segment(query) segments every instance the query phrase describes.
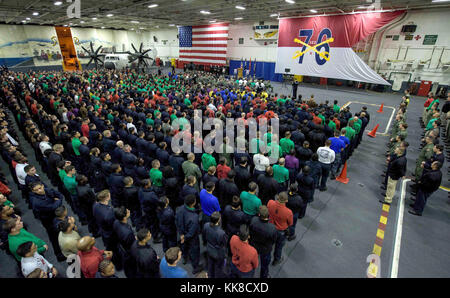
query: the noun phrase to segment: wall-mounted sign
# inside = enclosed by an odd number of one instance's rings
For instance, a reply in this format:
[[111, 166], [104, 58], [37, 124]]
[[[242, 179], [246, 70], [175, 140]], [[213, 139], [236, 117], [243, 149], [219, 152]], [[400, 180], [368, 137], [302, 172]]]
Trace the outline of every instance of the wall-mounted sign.
[[272, 22], [271, 23], [267, 22], [265, 24], [261, 24], [261, 21], [258, 25], [256, 22], [253, 27], [254, 33], [254, 37], [253, 35], [254, 40], [277, 40], [278, 38], [279, 27], [278, 23]]
[[394, 41], [398, 41], [399, 39], [399, 35], [393, 35], [393, 39]]
[[415, 36], [411, 34], [407, 34], [406, 36], [405, 34], [405, 40], [412, 40], [414, 37]]
[[438, 35], [425, 35], [423, 42], [423, 45], [435, 45], [438, 37]]
[[389, 39], [393, 38], [393, 35], [385, 35], [387, 36], [384, 38]]
[[239, 38], [239, 44], [244, 44], [244, 38]]

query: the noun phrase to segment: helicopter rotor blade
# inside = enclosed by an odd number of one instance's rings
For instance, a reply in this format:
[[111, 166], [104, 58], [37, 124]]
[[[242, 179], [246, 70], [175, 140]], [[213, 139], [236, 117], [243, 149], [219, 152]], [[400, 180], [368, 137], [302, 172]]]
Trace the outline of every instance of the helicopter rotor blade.
[[95, 54], [98, 54], [100, 50], [102, 47], [101, 45], [95, 52]]
[[133, 43], [132, 44], [131, 43], [132, 47], [136, 53], [138, 52], [135, 47]]

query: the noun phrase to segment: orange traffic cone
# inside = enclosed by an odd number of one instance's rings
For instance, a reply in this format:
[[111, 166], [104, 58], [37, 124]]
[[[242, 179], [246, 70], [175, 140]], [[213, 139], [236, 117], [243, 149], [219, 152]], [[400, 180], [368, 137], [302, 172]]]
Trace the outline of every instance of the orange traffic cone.
[[345, 162], [344, 166], [339, 176], [337, 178], [336, 176], [336, 181], [338, 181], [342, 183], [347, 184], [349, 182], [349, 178], [347, 178], [347, 162]]
[[379, 113], [383, 113], [383, 110], [384, 104], [383, 102], [380, 108], [377, 112]]
[[377, 137], [376, 136], [376, 132], [379, 126], [379, 124], [377, 124], [374, 129], [370, 132], [369, 131], [368, 136], [372, 137], [373, 138]]

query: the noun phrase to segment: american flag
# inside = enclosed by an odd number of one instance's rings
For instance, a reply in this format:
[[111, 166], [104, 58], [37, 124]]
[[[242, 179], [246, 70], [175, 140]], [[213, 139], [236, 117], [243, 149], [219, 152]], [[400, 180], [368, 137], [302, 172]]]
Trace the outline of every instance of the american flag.
[[218, 64], [222, 65], [226, 64], [227, 43], [228, 37], [228, 23], [217, 24], [194, 26], [183, 26], [179, 27], [179, 55], [180, 61], [191, 62], [199, 64], [205, 64], [209, 65], [214, 64]]

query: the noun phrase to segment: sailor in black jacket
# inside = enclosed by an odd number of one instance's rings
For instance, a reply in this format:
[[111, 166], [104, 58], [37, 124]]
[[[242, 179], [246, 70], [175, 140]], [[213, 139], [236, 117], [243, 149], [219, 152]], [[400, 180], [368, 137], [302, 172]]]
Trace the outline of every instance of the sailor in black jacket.
[[50, 240], [54, 249], [56, 255], [59, 261], [63, 260], [63, 256], [60, 249], [58, 241], [58, 231], [55, 231], [53, 227], [53, 220], [55, 217], [55, 210], [62, 205], [63, 199], [63, 195], [53, 189], [47, 188], [40, 182], [35, 182], [31, 184], [30, 189], [31, 191], [29, 195], [32, 203], [33, 212], [37, 214], [48, 234]]
[[[108, 204], [111, 198], [109, 190], [102, 190], [97, 196], [98, 202], [94, 203], [93, 210], [93, 214], [96, 220], [97, 225], [99, 228], [106, 250], [113, 251], [115, 256], [117, 251], [117, 240], [114, 234], [113, 225], [115, 220], [114, 209]], [[115, 261], [116, 266], [118, 265]]]
[[390, 205], [392, 203], [392, 199], [395, 193], [397, 183], [399, 179], [405, 176], [406, 171], [407, 161], [405, 151], [402, 147], [397, 147], [394, 152], [396, 154], [391, 157], [390, 166], [387, 172], [388, 177], [388, 181], [387, 186], [386, 195], [384, 199], [378, 200], [382, 203]]
[[159, 238], [159, 225], [157, 215], [158, 210], [159, 206], [159, 200], [154, 190], [151, 186], [151, 182], [149, 178], [142, 181], [143, 185], [138, 192], [138, 197], [141, 207], [143, 213], [142, 222], [145, 226], [149, 228], [153, 236], [153, 242], [156, 243], [162, 242]]
[[421, 216], [425, 207], [428, 198], [437, 190], [438, 190], [442, 181], [442, 174], [441, 170], [442, 164], [438, 161], [434, 161], [431, 166], [431, 170], [423, 173], [418, 183], [418, 189], [415, 201], [415, 203], [409, 205], [413, 208], [407, 212], [416, 215]]
[[220, 227], [221, 219], [220, 213], [216, 211], [211, 214], [210, 218], [210, 222], [205, 223], [203, 229], [203, 234], [207, 244], [208, 264], [208, 278], [224, 278], [224, 267], [226, 254], [227, 244], [228, 243], [227, 236], [223, 229]]
[[305, 214], [307, 205], [307, 200], [304, 200], [298, 193], [298, 185], [294, 183], [290, 185], [288, 195], [288, 202], [286, 203], [286, 207], [287, 207], [292, 211], [293, 215], [293, 222], [292, 226], [289, 227], [289, 234], [288, 241], [293, 241], [296, 237], [295, 233], [295, 229], [298, 218], [303, 218]]
[[131, 154], [131, 146], [127, 145], [125, 145], [123, 150], [124, 152], [122, 155], [122, 159], [121, 161], [124, 169], [124, 173], [126, 176], [130, 176], [134, 178], [136, 177], [135, 170], [135, 166], [137, 165], [138, 159], [132, 152]]
[[179, 236], [180, 236], [181, 248], [185, 257], [189, 256], [193, 269], [193, 274], [196, 274], [202, 270], [202, 267], [200, 265], [200, 237], [199, 239], [200, 232], [199, 217], [196, 211], [195, 207], [196, 203], [196, 199], [194, 195], [188, 195], [184, 201], [184, 205], [177, 208], [175, 220]]
[[96, 236], [98, 233], [98, 228], [93, 215], [93, 206], [96, 201], [96, 196], [93, 190], [89, 184], [88, 185], [88, 180], [86, 176], [82, 175], [77, 175], [76, 179], [77, 183], [77, 193], [79, 205], [80, 208], [87, 218], [89, 232]]
[[250, 243], [257, 251], [260, 258], [261, 265], [260, 278], [269, 278], [269, 266], [271, 259], [271, 253], [274, 245], [277, 239], [278, 233], [274, 224], [269, 223], [269, 213], [268, 209], [265, 205], [261, 205], [259, 209], [259, 217], [253, 217], [250, 223], [249, 232], [250, 230]]
[[124, 177], [122, 174], [122, 169], [119, 164], [114, 164], [111, 166], [112, 174], [108, 177], [107, 181], [109, 188], [111, 192], [112, 204], [114, 207], [118, 207], [123, 205], [127, 205], [123, 202], [123, 194], [122, 196], [124, 185], [123, 181]]
[[136, 236], [137, 240], [132, 244], [130, 253], [133, 259], [134, 263], [136, 267], [135, 276], [137, 278], [160, 278], [159, 269], [159, 265], [160, 261], [154, 249], [150, 246], [149, 242], [152, 236], [149, 230], [145, 228], [143, 228], [138, 231]]
[[234, 170], [230, 170], [227, 174], [227, 178], [219, 180], [218, 187], [218, 195], [219, 203], [222, 210], [226, 205], [227, 205], [231, 204], [232, 198], [235, 196], [239, 196], [240, 192], [237, 186], [234, 182], [234, 177], [235, 179], [236, 174]]
[[176, 246], [177, 242], [177, 231], [175, 223], [175, 214], [173, 210], [169, 205], [170, 201], [168, 197], [162, 197], [160, 200], [161, 205], [163, 206], [159, 211], [158, 216], [159, 218], [160, 228], [162, 235], [162, 241], [163, 251], [166, 252], [170, 248]]
[[123, 200], [124, 206], [130, 210], [131, 214], [130, 216], [133, 226], [140, 226], [140, 223], [142, 215], [141, 208], [138, 196], [138, 188], [133, 185], [134, 181], [132, 177], [127, 176], [123, 180], [124, 184], [123, 195]]
[[135, 240], [135, 237], [131, 226], [127, 223], [130, 216], [130, 211], [123, 206], [120, 207], [116, 208], [115, 207], [114, 212], [116, 220], [114, 222], [113, 227], [114, 233], [118, 241], [118, 249], [121, 258], [123, 262], [123, 266], [125, 273], [128, 278], [134, 277], [135, 271], [134, 261], [131, 257], [130, 252], [131, 247]]
[[251, 181], [252, 176], [249, 171], [247, 167], [247, 163], [248, 161], [246, 157], [240, 159], [239, 164], [234, 170], [236, 171], [235, 182], [240, 192], [248, 190], [248, 186]]
[[304, 201], [308, 203], [312, 202], [314, 199], [315, 183], [313, 178], [310, 174], [311, 168], [308, 166], [304, 166], [301, 173], [298, 174], [296, 179], [298, 186], [298, 192]]

